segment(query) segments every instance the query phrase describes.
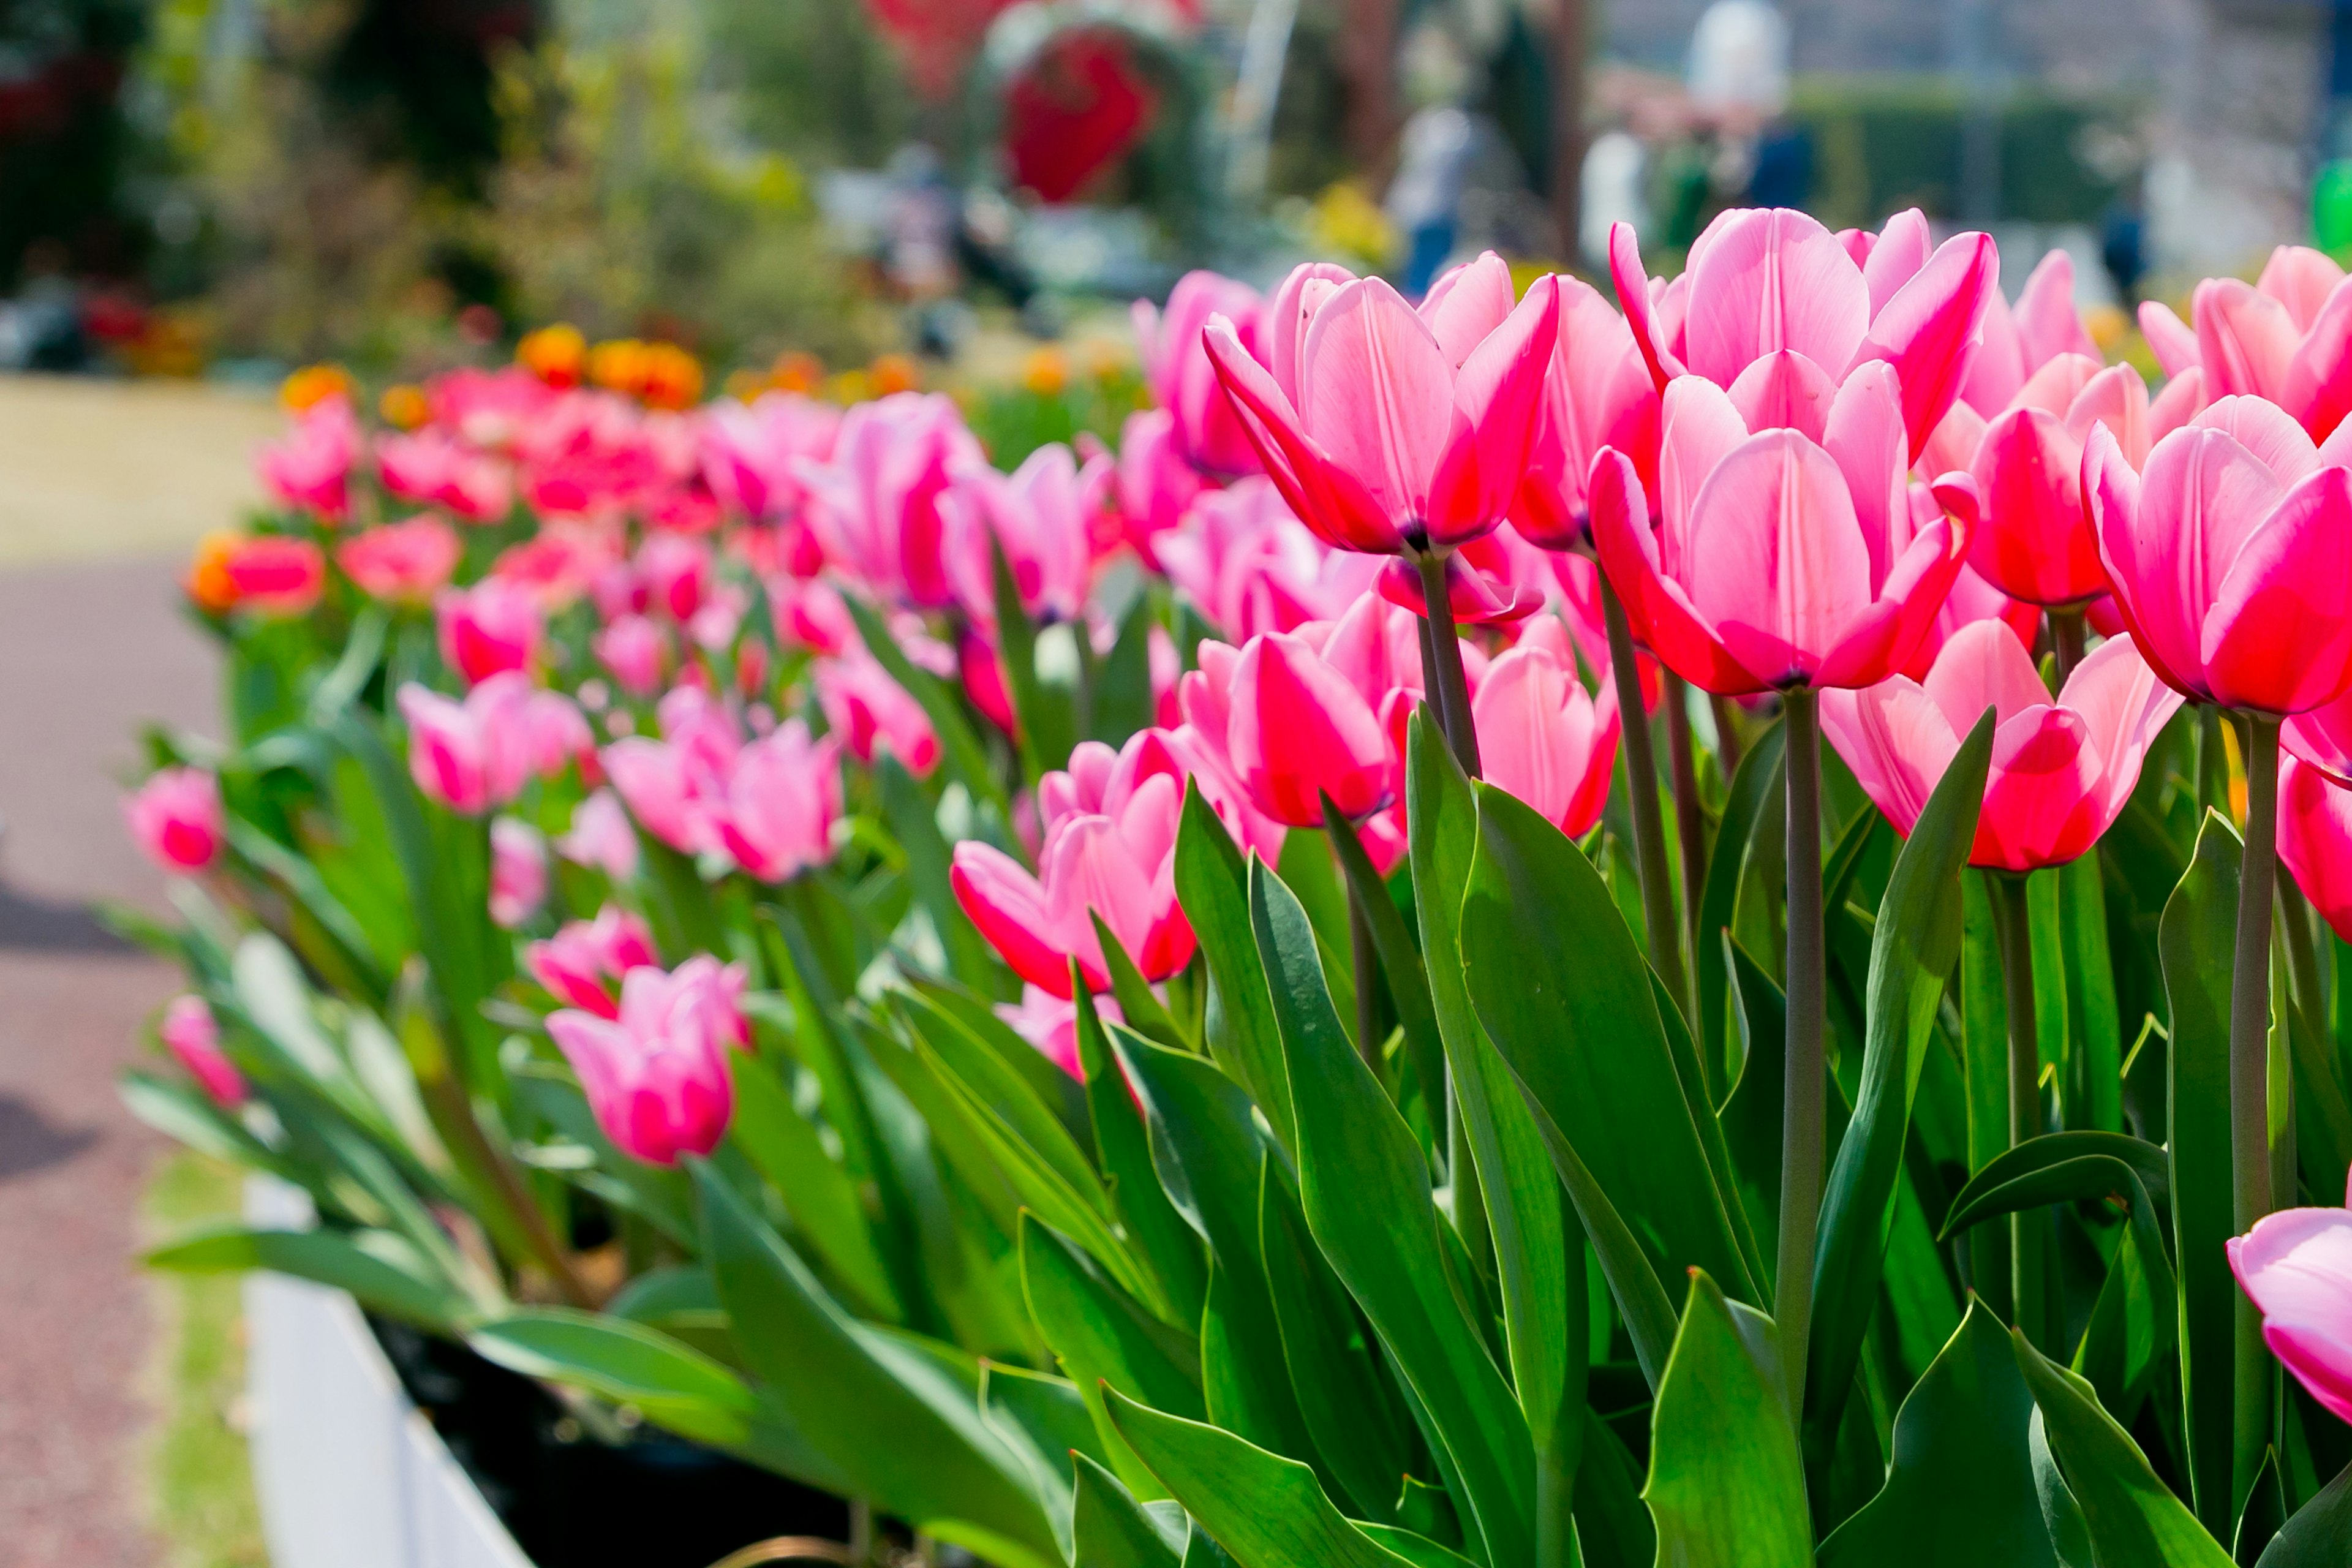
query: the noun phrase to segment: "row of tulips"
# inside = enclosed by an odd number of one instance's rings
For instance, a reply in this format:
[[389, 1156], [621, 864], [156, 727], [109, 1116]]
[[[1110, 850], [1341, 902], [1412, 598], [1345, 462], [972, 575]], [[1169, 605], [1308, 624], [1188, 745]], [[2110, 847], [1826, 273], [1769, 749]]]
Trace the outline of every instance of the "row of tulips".
[[177, 923], [124, 922], [189, 971], [157, 1034], [183, 1070], [133, 1075], [131, 1106], [177, 1136], [305, 1189], [315, 1229], [212, 1228], [159, 1248], [162, 1267], [277, 1269], [326, 1281], [557, 1387], [609, 1436], [635, 1415], [904, 1519], [924, 1536], [1006, 1565], [1651, 1564], [2319, 1565], [2352, 1549], [2352, 282], [2306, 250], [2143, 316], [2167, 383], [2097, 360], [2056, 252], [2007, 300], [1992, 241], [1901, 215], [1874, 235], [1764, 209], [1725, 214], [1663, 281], [1615, 235], [1612, 292], [1479, 258], [1409, 303], [1382, 281], [1308, 264], [1271, 296], [1202, 272], [1135, 315], [1151, 407], [1108, 449], [985, 453], [948, 397], [903, 392], [841, 410], [785, 391], [688, 409], [572, 384], [540, 353], [424, 388], [404, 430], [371, 433], [331, 385], [261, 465], [282, 506], [202, 549], [188, 592], [228, 650], [226, 742], [156, 731], [130, 826], [173, 879]]

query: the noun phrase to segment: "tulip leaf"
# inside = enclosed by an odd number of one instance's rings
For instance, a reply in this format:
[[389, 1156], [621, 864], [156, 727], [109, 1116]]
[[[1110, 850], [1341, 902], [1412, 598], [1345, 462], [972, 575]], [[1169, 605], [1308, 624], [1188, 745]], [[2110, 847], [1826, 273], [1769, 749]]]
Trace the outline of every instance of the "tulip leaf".
[[1128, 1026], [1159, 1043], [1181, 1050], [1193, 1050], [1193, 1043], [1187, 1039], [1116, 935], [1099, 914], [1089, 910], [1089, 918], [1098, 939], [1114, 996]]
[[207, 1273], [266, 1269], [348, 1292], [373, 1311], [442, 1334], [456, 1331], [479, 1314], [475, 1307], [412, 1242], [392, 1232], [261, 1229], [234, 1224], [206, 1227], [174, 1238], [143, 1254], [146, 1266], [175, 1272]]
[[1643, 1493], [1658, 1531], [1658, 1563], [1689, 1568], [1810, 1568], [1813, 1559], [1803, 1467], [1780, 1391], [1777, 1352], [1761, 1361], [1720, 1289], [1703, 1270], [1693, 1270], [1690, 1293], [1654, 1410], [1649, 1477]]
[[1066, 688], [1050, 688], [1039, 679], [1036, 657], [1036, 629], [1023, 605], [1017, 583], [1001, 538], [992, 527], [989, 531], [997, 653], [1015, 716], [1018, 744], [1027, 782], [1033, 789], [1042, 775], [1067, 759], [1080, 737], [1078, 718]]
[[695, 1176], [701, 1201], [705, 1250], [745, 1364], [851, 1491], [935, 1534], [1025, 1568], [1052, 1568], [1063, 1560], [1055, 1533], [1019, 1457], [987, 1423], [972, 1394], [904, 1344], [851, 1320], [831, 1300], [803, 1263], [706, 1163], [696, 1163]]
[[983, 989], [1001, 983], [1003, 971], [952, 893], [950, 847], [940, 827], [934, 805], [899, 759], [885, 751], [877, 753], [870, 769], [890, 834], [905, 858], [908, 878], [941, 944], [950, 973], [964, 984]]
[[1018, 1457], [1055, 1530], [1065, 1560], [1071, 1556], [1074, 1500], [1073, 1460], [1083, 1458], [1102, 1464], [1108, 1457], [1104, 1439], [1077, 1389], [1066, 1379], [992, 1360], [979, 1363], [976, 1397], [988, 1425]]
[[1206, 1266], [1201, 1238], [1189, 1227], [1170, 1201], [1152, 1165], [1148, 1130], [1103, 1030], [1095, 1005], [1072, 963], [1075, 1029], [1098, 1163], [1121, 1226], [1158, 1279], [1181, 1324], [1197, 1325], [1206, 1292]]
[[1156, 1510], [1138, 1501], [1119, 1478], [1084, 1454], [1074, 1454], [1074, 1568], [1178, 1568], [1186, 1531], [1183, 1516], [1171, 1503]]
[[770, 1063], [746, 1059], [734, 1065], [735, 1111], [727, 1135], [772, 1186], [799, 1231], [866, 1312], [897, 1321], [905, 1312], [873, 1237], [853, 1183], [840, 1166], [826, 1154], [817, 1131], [797, 1109]]
[[1884, 1489], [1822, 1545], [1819, 1568], [1874, 1568], [1898, 1563], [1908, 1568], [1975, 1568], [1997, 1563], [2006, 1568], [2060, 1568], [2043, 1521], [2028, 1450], [2028, 1428], [2034, 1408], [2005, 1331], [1980, 1303], [1973, 1303], [1957, 1331], [1909, 1394], [1895, 1421], [1893, 1459]]
[[1080, 1087], [1000, 1020], [989, 1016], [984, 1025], [963, 1009], [950, 1010], [937, 995], [921, 990], [899, 992], [896, 999], [908, 1025], [953, 1075], [1003, 1125], [1076, 1194], [1107, 1214], [1097, 1172], [1080, 1142], [1086, 1124]]
[[[1502, 791], [1480, 784], [1478, 843], [1462, 909], [1461, 942], [1467, 990], [1486, 1033], [1515, 1076], [1601, 1257], [1647, 1371], [1663, 1369], [1672, 1312], [1658, 1312], [1669, 1285], [1697, 1266], [1733, 1284], [1743, 1298], [1756, 1294], [1673, 1059], [1642, 952], [1591, 864], [1553, 825]], [[1636, 1237], [1650, 1279], [1639, 1280], [1613, 1244], [1613, 1230]], [[1606, 1196], [1615, 1214], [1603, 1214], [1591, 1199]]]
[[1444, 1545], [1401, 1527], [1364, 1521], [1353, 1521], [1362, 1534], [1418, 1568], [1476, 1568], [1470, 1561]]
[[1573, 1479], [1583, 1430], [1588, 1340], [1583, 1246], [1534, 1117], [1478, 1022], [1464, 982], [1459, 916], [1476, 845], [1476, 804], [1468, 781], [1427, 712], [1415, 713], [1409, 736], [1407, 784], [1412, 866], [1431, 998], [1489, 1223], [1513, 1385], [1538, 1456], [1564, 1482]]
[[1312, 926], [1286, 885], [1261, 863], [1251, 868], [1251, 903], [1297, 1114], [1299, 1186], [1307, 1224], [1333, 1268], [1363, 1309], [1426, 1419], [1436, 1458], [1494, 1563], [1528, 1562], [1533, 1552], [1534, 1458], [1524, 1417], [1448, 1279], [1426, 1159], [1412, 1131], [1346, 1036], [1326, 984]]
[[1738, 1074], [1720, 1114], [1737, 1194], [1769, 1258], [1777, 1258], [1778, 1206], [1782, 1152], [1782, 1110], [1785, 1100], [1785, 995], [1771, 977], [1727, 929], [1720, 937], [1727, 954], [1727, 999], [1741, 1050]]
[[1719, 1073], [1728, 1062], [1733, 1020], [1727, 1009], [1729, 973], [1717, 936], [1730, 928], [1750, 841], [1759, 824], [1767, 825], [1782, 798], [1780, 773], [1785, 736], [1777, 721], [1756, 738], [1742, 757], [1730, 783], [1723, 816], [1707, 865], [1700, 900], [1696, 985], [1700, 1045]]
[[2063, 973], [2081, 1100], [2092, 1128], [2113, 1131], [2122, 1130], [2122, 1038], [2099, 857], [2095, 853], [2084, 855], [2057, 871], [2060, 937], [2063, 953]]
[[1656, 1561], [1657, 1532], [1652, 1517], [1639, 1495], [1640, 1471], [1630, 1451], [1597, 1412], [1587, 1409], [1580, 1460], [1575, 1477], [1573, 1509], [1577, 1540], [1587, 1568], [1652, 1568]]
[[957, 777], [976, 795], [1009, 817], [1009, 804], [1003, 785], [963, 712], [940, 679], [914, 666], [876, 611], [851, 593], [841, 595], [856, 626], [861, 642], [888, 674], [926, 712]]
[[2336, 1568], [2352, 1560], [2352, 1468], [2347, 1468], [2285, 1522], [2258, 1559], [2258, 1568]]
[[2102, 1564], [2145, 1564], [2156, 1568], [2229, 1568], [2231, 1557], [2156, 1475], [2137, 1446], [2100, 1405], [2087, 1383], [2041, 1355], [2019, 1332], [2011, 1331], [2015, 1360], [2040, 1410], [2045, 1439], [2080, 1509], [2096, 1562]]
[[2053, 1203], [2120, 1199], [2126, 1205], [2139, 1266], [2152, 1272], [2159, 1293], [2168, 1303], [2174, 1289], [2155, 1201], [2167, 1195], [2168, 1168], [2166, 1152], [2126, 1134], [2085, 1131], [2048, 1134], [2026, 1141], [1987, 1164], [1955, 1197], [1942, 1234], [1946, 1237], [1994, 1216], [2032, 1209]]
[[1371, 936], [1381, 970], [1402, 1027], [1406, 1054], [1426, 1105], [1436, 1109], [1445, 1104], [1445, 1060], [1426, 964], [1384, 882], [1353, 827], [1326, 795], [1323, 799], [1326, 830], [1356, 908], [1360, 910]]
[[1193, 928], [1212, 980], [1203, 1031], [1217, 1063], [1263, 1108], [1277, 1142], [1286, 1150], [1293, 1144], [1293, 1120], [1287, 1079], [1249, 914], [1245, 860], [1223, 825], [1192, 782], [1188, 781], [1173, 868], [1180, 901]]
[[2180, 1375], [2184, 1403], [2183, 1437], [2197, 1516], [2216, 1540], [2229, 1536], [2232, 1523], [2232, 1400], [2236, 1291], [2224, 1245], [2234, 1235], [2230, 1115], [2230, 964], [2222, 959], [2234, 946], [2241, 840], [2225, 818], [2209, 811], [2189, 868], [2164, 908], [2158, 944], [2170, 1013], [2168, 1146], [2180, 1325]]
[[946, 1015], [991, 1051], [1003, 1067], [1011, 1070], [1082, 1147], [1090, 1141], [1089, 1114], [1082, 1083], [1006, 1023], [989, 999], [961, 985], [932, 979], [913, 981], [911, 988], [940, 1012]]
[[187, 1083], [169, 1080], [139, 1070], [123, 1076], [118, 1089], [126, 1108], [143, 1123], [210, 1157], [275, 1173], [290, 1182], [297, 1180], [281, 1159], [257, 1139], [235, 1117], [226, 1113], [204, 1094]]
[[583, 1388], [615, 1403], [634, 1405], [650, 1418], [680, 1435], [725, 1447], [737, 1447], [748, 1439], [760, 1405], [751, 1388], [732, 1371], [657, 1331], [621, 1318], [565, 1309], [532, 1308], [479, 1325], [467, 1335], [467, 1344], [484, 1358], [523, 1375]]
[[1338, 1511], [1308, 1467], [1256, 1447], [1227, 1431], [1150, 1409], [1114, 1392], [1107, 1397], [1113, 1422], [1196, 1522], [1220, 1544], [1240, 1568], [1394, 1568], [1404, 1560], [1376, 1542]]

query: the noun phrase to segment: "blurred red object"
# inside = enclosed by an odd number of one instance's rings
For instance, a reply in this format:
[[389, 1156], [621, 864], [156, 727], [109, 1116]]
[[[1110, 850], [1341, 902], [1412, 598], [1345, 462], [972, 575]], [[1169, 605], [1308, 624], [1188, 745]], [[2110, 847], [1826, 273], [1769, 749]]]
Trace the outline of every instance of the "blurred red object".
[[891, 39], [914, 86], [925, 96], [937, 100], [949, 95], [996, 16], [1015, 0], [866, 0], [866, 8], [875, 24]]
[[1097, 175], [1126, 156], [1145, 135], [1159, 107], [1160, 92], [1139, 67], [1126, 35], [1107, 26], [1067, 30], [1048, 42], [1010, 84], [1005, 100], [1005, 142], [1014, 183], [1052, 204], [1070, 200]]

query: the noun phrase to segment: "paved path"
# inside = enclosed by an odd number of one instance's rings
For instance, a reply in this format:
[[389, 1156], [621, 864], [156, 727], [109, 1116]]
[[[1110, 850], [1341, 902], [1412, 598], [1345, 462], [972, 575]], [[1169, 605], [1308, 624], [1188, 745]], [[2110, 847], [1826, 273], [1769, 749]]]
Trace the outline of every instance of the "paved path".
[[87, 900], [119, 897], [160, 910], [162, 887], [121, 831], [116, 780], [136, 763], [135, 724], [150, 717], [211, 731], [216, 676], [209, 646], [177, 616], [174, 579], [194, 534], [230, 521], [251, 490], [241, 476], [252, 444], [274, 424], [265, 405], [199, 390], [0, 379], [0, 1560], [13, 1568], [148, 1568], [159, 1559], [142, 1521], [138, 1445], [151, 1415], [141, 1390], [150, 1356], [145, 1284], [131, 1260], [136, 1202], [159, 1143], [120, 1109], [113, 1075], [138, 1053], [142, 1022], [174, 988], [171, 970], [116, 943], [85, 912]]

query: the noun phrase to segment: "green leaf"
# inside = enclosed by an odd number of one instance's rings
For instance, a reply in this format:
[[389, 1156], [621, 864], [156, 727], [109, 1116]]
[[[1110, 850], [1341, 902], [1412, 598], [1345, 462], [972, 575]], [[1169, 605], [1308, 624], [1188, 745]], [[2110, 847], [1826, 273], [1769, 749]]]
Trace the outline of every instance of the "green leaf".
[[1195, 1048], [1156, 995], [1116, 935], [1097, 913], [1089, 912], [1104, 957], [1114, 996], [1129, 1026], [1163, 1045], [1187, 1052]]
[[202, 1152], [230, 1163], [284, 1175], [284, 1163], [242, 1124], [190, 1085], [136, 1071], [126, 1074], [117, 1088], [126, 1108], [143, 1123]]
[[2124, 1128], [2121, 1070], [2123, 1047], [2099, 858], [2088, 853], [2059, 869], [2059, 921], [2068, 1013], [2076, 1056], [2081, 1102], [2091, 1128], [2119, 1132]]
[[746, 1365], [854, 1492], [932, 1532], [969, 1543], [982, 1539], [1021, 1568], [1053, 1568], [1061, 1559], [1055, 1533], [1018, 1455], [990, 1427], [970, 1392], [900, 1343], [852, 1321], [830, 1300], [803, 1263], [706, 1163], [696, 1163], [695, 1178], [701, 1200], [705, 1250]]
[[1994, 1216], [2040, 1207], [2053, 1203], [2120, 1199], [2126, 1204], [2141, 1263], [2156, 1271], [2161, 1295], [2168, 1301], [2173, 1289], [2156, 1205], [2168, 1195], [2168, 1161], [2164, 1150], [2126, 1134], [2086, 1131], [2060, 1132], [2030, 1139], [1990, 1162], [1957, 1194], [1939, 1240]]
[[965, 984], [984, 989], [1001, 983], [1002, 968], [953, 896], [950, 879], [950, 848], [940, 827], [934, 805], [899, 760], [887, 752], [877, 754], [871, 770], [879, 802], [905, 860], [908, 879], [941, 942], [951, 973]]
[[1824, 1542], [1818, 1556], [1821, 1568], [1874, 1568], [1900, 1563], [1906, 1568], [2059, 1568], [2042, 1518], [2028, 1449], [2028, 1428], [2034, 1407], [2004, 1331], [1981, 1303], [1973, 1303], [1956, 1333], [1906, 1399], [1895, 1420], [1893, 1458], [1884, 1489]]
[[1244, 860], [1227, 830], [1193, 784], [1188, 781], [1174, 867], [1179, 900], [1193, 928], [1212, 979], [1203, 1034], [1217, 1062], [1264, 1110], [1276, 1139], [1286, 1150], [1293, 1144], [1293, 1119], [1286, 1076], [1250, 918]]
[[1813, 1275], [1814, 1300], [1804, 1405], [1807, 1451], [1826, 1457], [1832, 1451], [1883, 1278], [1885, 1247], [1914, 1099], [1948, 978], [1959, 956], [1962, 931], [1959, 878], [1975, 836], [1995, 730], [1995, 714], [1986, 712], [1953, 755], [1895, 862], [1873, 934], [1866, 1009], [1866, 1038], [1856, 1110], [1836, 1155], [1824, 1193]]
[[1721, 1118], [1736, 1189], [1756, 1235], [1768, 1246], [1767, 1257], [1776, 1257], [1781, 1161], [1782, 1111], [1785, 1100], [1785, 996], [1774, 980], [1727, 929], [1721, 935], [1727, 956], [1728, 1001], [1740, 1046], [1739, 1075], [1722, 1108]]
[[994, 610], [1000, 660], [1015, 715], [1024, 773], [1033, 788], [1045, 771], [1062, 765], [1079, 739], [1077, 716], [1066, 689], [1046, 687], [1037, 677], [1036, 632], [1024, 609], [1016, 581], [1001, 540], [992, 528], [989, 531]]
[[1072, 963], [1076, 1030], [1086, 1099], [1091, 1116], [1097, 1158], [1119, 1222], [1157, 1278], [1181, 1324], [1198, 1324], [1206, 1290], [1206, 1264], [1200, 1237], [1187, 1226], [1168, 1197], [1152, 1165], [1148, 1130], [1105, 1036], [1092, 998]]
[[1357, 1521], [1356, 1528], [1367, 1537], [1418, 1568], [1475, 1568], [1471, 1561], [1442, 1544], [1401, 1527]]
[[581, 1387], [615, 1403], [635, 1405], [648, 1417], [685, 1436], [725, 1447], [738, 1447], [750, 1439], [760, 1405], [748, 1385], [733, 1372], [656, 1330], [615, 1317], [562, 1309], [535, 1307], [479, 1325], [467, 1336], [467, 1343], [485, 1359], [527, 1376]]
[[1225, 1430], [1169, 1415], [1113, 1394], [1108, 1402], [1116, 1426], [1189, 1513], [1242, 1568], [1394, 1568], [1404, 1560], [1377, 1543], [1338, 1512], [1307, 1466], [1255, 1447]]
[[457, 1332], [478, 1314], [475, 1306], [406, 1238], [383, 1231], [280, 1230], [251, 1228], [235, 1224], [208, 1227], [177, 1237], [143, 1254], [147, 1266], [175, 1272], [204, 1273], [267, 1269], [349, 1292], [372, 1310], [442, 1334]]
[[1118, 1478], [1083, 1454], [1075, 1454], [1074, 1462], [1074, 1568], [1178, 1568], [1184, 1537], [1184, 1521], [1180, 1512], [1172, 1521], [1140, 1505]]
[[1061, 1377], [991, 1360], [978, 1363], [976, 1395], [987, 1423], [1019, 1458], [1057, 1534], [1057, 1541], [1066, 1560], [1073, 1552], [1074, 1483], [1070, 1469], [1071, 1460], [1081, 1458], [1102, 1463], [1108, 1458], [1104, 1439], [1075, 1385]]
[[2197, 1516], [2216, 1541], [2232, 1532], [2232, 1399], [2236, 1292], [2224, 1246], [2234, 1234], [2230, 1118], [2229, 1037], [2231, 968], [2221, 956], [2234, 950], [2241, 839], [2222, 816], [2208, 813], [2189, 869], [2166, 905], [2159, 928], [2159, 949], [2170, 1011], [2168, 1147], [2180, 1321], [2180, 1365], [2188, 1466]]
[[1333, 1268], [1362, 1307], [1426, 1419], [1438, 1461], [1493, 1563], [1526, 1563], [1533, 1554], [1534, 1456], [1523, 1416], [1446, 1275], [1426, 1162], [1412, 1133], [1348, 1038], [1327, 988], [1311, 923], [1286, 885], [1261, 863], [1251, 868], [1251, 907], [1288, 1070], [1296, 1113], [1300, 1193], [1307, 1223]]
[[1768, 1369], [1741, 1331], [1721, 1290], [1704, 1271], [1693, 1271], [1690, 1295], [1654, 1410], [1649, 1478], [1643, 1492], [1658, 1529], [1658, 1563], [1684, 1568], [1808, 1568], [1813, 1560], [1803, 1465], [1779, 1393], [1777, 1365]]
[[1009, 803], [1003, 785], [958, 703], [938, 678], [912, 664], [878, 615], [855, 595], [842, 596], [857, 627], [861, 642], [896, 682], [921, 706], [938, 735], [953, 773], [973, 794], [1009, 817]]
[[1652, 1568], [1656, 1560], [1657, 1533], [1650, 1513], [1638, 1494], [1641, 1473], [1623, 1443], [1596, 1412], [1587, 1410], [1582, 1458], [1576, 1472], [1573, 1510], [1578, 1540], [1587, 1568]]
[[1701, 1047], [1715, 1064], [1728, 1064], [1732, 1020], [1727, 1010], [1729, 972], [1717, 935], [1730, 928], [1750, 841], [1759, 824], [1767, 826], [1783, 795], [1780, 780], [1785, 733], [1777, 721], [1759, 735], [1742, 757], [1731, 783], [1703, 886], [1698, 921], [1697, 993]]
[[1383, 975], [1402, 1025], [1407, 1055], [1426, 1105], [1441, 1108], [1446, 1101], [1445, 1059], [1426, 967], [1401, 913], [1354, 829], [1326, 795], [1323, 801], [1326, 829], [1355, 906], [1363, 911]]
[[773, 1187], [795, 1226], [866, 1312], [895, 1321], [904, 1320], [904, 1310], [875, 1241], [853, 1182], [824, 1150], [816, 1128], [800, 1112], [769, 1062], [739, 1060], [734, 1072], [736, 1104], [728, 1136]]
[[[1481, 1022], [1519, 1085], [1594, 1244], [1645, 1366], [1654, 1375], [1663, 1368], [1673, 1321], [1666, 1290], [1696, 1266], [1731, 1281], [1743, 1297], [1756, 1295], [1669, 1049], [1642, 953], [1591, 865], [1556, 827], [1505, 793], [1478, 785], [1479, 837], [1463, 909], [1461, 940], [1467, 989]], [[1625, 1235], [1638, 1243], [1639, 1268], [1617, 1243]]]
[[2352, 1468], [2347, 1468], [2286, 1521], [2259, 1559], [2258, 1568], [2336, 1568], [2352, 1560]]
[[2098, 1404], [2087, 1383], [2041, 1355], [2021, 1335], [2011, 1332], [2016, 1361], [2041, 1413], [2045, 1438], [2082, 1512], [2097, 1563], [2151, 1568], [2229, 1568], [2231, 1558], [2155, 1474], [2137, 1445]]

